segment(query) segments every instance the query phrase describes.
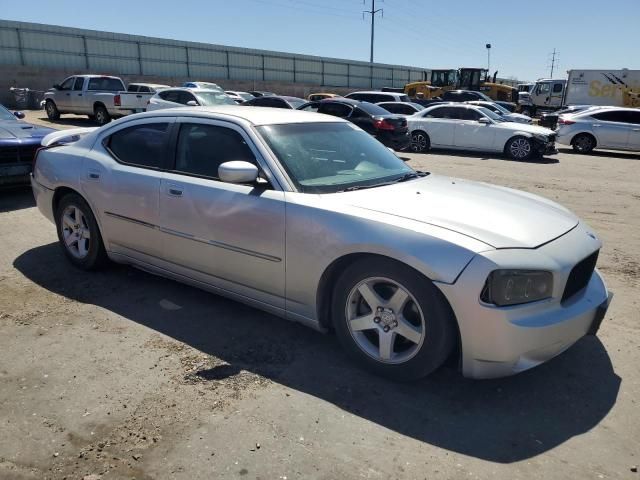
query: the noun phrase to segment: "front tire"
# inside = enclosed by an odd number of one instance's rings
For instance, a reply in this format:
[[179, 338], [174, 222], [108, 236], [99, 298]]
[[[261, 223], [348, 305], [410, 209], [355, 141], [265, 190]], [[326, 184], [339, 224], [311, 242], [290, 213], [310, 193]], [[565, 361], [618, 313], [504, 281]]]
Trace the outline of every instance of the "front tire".
[[64, 196], [60, 201], [56, 210], [56, 224], [59, 242], [66, 256], [73, 265], [84, 270], [92, 270], [103, 266], [107, 261], [107, 256], [96, 220], [89, 206], [83, 198], [77, 194], [72, 193]]
[[427, 279], [411, 268], [390, 259], [378, 258], [367, 258], [355, 262], [347, 268], [336, 283], [332, 306], [332, 318], [339, 341], [348, 354], [363, 367], [377, 374], [395, 380], [406, 381], [424, 377], [440, 367], [448, 358], [455, 344], [456, 332], [453, 315], [440, 291]]
[[46, 100], [45, 105], [45, 109], [48, 119], [54, 121], [59, 119], [60, 118], [60, 114], [55, 103], [51, 100]]
[[589, 134], [583, 133], [575, 136], [571, 143], [573, 149], [576, 153], [583, 154], [587, 154], [592, 152], [596, 145], [596, 141], [594, 137]]
[[417, 130], [411, 133], [411, 150], [416, 153], [422, 153], [427, 152], [430, 148], [430, 138], [426, 132], [419, 130]]
[[534, 146], [532, 140], [526, 137], [520, 136], [516, 136], [508, 141], [505, 147], [505, 153], [510, 159], [518, 161], [525, 161], [530, 159], [534, 153]]

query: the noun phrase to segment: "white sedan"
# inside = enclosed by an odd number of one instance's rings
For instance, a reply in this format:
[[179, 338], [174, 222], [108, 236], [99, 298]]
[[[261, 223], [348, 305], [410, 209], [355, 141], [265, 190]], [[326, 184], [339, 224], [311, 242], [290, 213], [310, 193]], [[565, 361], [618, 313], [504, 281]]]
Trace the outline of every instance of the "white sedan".
[[560, 115], [558, 122], [558, 143], [572, 146], [577, 153], [589, 153], [596, 148], [604, 148], [613, 150], [634, 151], [640, 151], [640, 110], [633, 108], [605, 107], [587, 109], [574, 114]]
[[199, 89], [177, 87], [163, 90], [151, 97], [147, 104], [147, 111], [188, 106], [205, 106], [228, 105], [234, 105], [237, 103], [224, 92], [215, 90]]
[[500, 152], [515, 160], [527, 160], [536, 156], [556, 153], [555, 144], [556, 133], [546, 128], [519, 123], [509, 122], [499, 115], [483, 107], [457, 103], [449, 103], [432, 106], [408, 118], [408, 123], [412, 138], [412, 150], [416, 152], [424, 152], [432, 148], [438, 148], [490, 152]]

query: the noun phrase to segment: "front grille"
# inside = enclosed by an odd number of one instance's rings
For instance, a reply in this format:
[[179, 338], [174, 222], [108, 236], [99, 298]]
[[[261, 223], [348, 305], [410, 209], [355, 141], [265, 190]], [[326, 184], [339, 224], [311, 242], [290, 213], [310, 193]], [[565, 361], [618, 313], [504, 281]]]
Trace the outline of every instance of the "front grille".
[[597, 251], [584, 259], [574, 266], [569, 275], [561, 301], [563, 302], [569, 299], [582, 290], [587, 286], [595, 268], [597, 262], [599, 251]]
[[0, 147], [0, 164], [6, 165], [8, 164], [25, 163], [29, 163], [33, 161], [38, 145], [28, 145], [30, 146], [7, 147]]

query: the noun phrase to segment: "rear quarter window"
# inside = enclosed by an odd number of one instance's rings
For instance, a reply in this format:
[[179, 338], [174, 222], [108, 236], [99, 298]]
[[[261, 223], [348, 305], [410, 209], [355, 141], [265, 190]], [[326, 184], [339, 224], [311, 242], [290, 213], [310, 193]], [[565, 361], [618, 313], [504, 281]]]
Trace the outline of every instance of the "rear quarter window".
[[108, 137], [104, 142], [106, 148], [118, 162], [141, 167], [156, 169], [162, 168], [164, 164], [169, 127], [169, 123], [151, 123], [137, 125], [117, 131]]

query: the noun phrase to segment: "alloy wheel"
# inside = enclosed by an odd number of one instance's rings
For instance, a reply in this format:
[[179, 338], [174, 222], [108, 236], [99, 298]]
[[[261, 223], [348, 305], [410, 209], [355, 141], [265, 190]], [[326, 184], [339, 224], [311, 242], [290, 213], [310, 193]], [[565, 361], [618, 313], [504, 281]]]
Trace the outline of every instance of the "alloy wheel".
[[510, 143], [509, 149], [512, 157], [516, 159], [522, 159], [526, 158], [530, 155], [531, 151], [531, 145], [530, 141], [524, 138], [519, 138]]
[[61, 221], [62, 235], [65, 247], [72, 256], [78, 259], [83, 259], [88, 255], [90, 246], [90, 227], [86, 216], [79, 207], [73, 205], [69, 205], [63, 211]]
[[426, 326], [424, 316], [415, 298], [404, 286], [393, 280], [382, 277], [373, 277], [361, 281], [352, 289], [347, 298], [346, 311], [346, 318], [351, 335], [359, 348], [368, 355], [379, 362], [394, 364], [404, 363], [417, 354], [425, 340]]
[[412, 136], [411, 148], [415, 152], [422, 152], [426, 149], [427, 145], [427, 140], [425, 135], [421, 133], [417, 133]]

